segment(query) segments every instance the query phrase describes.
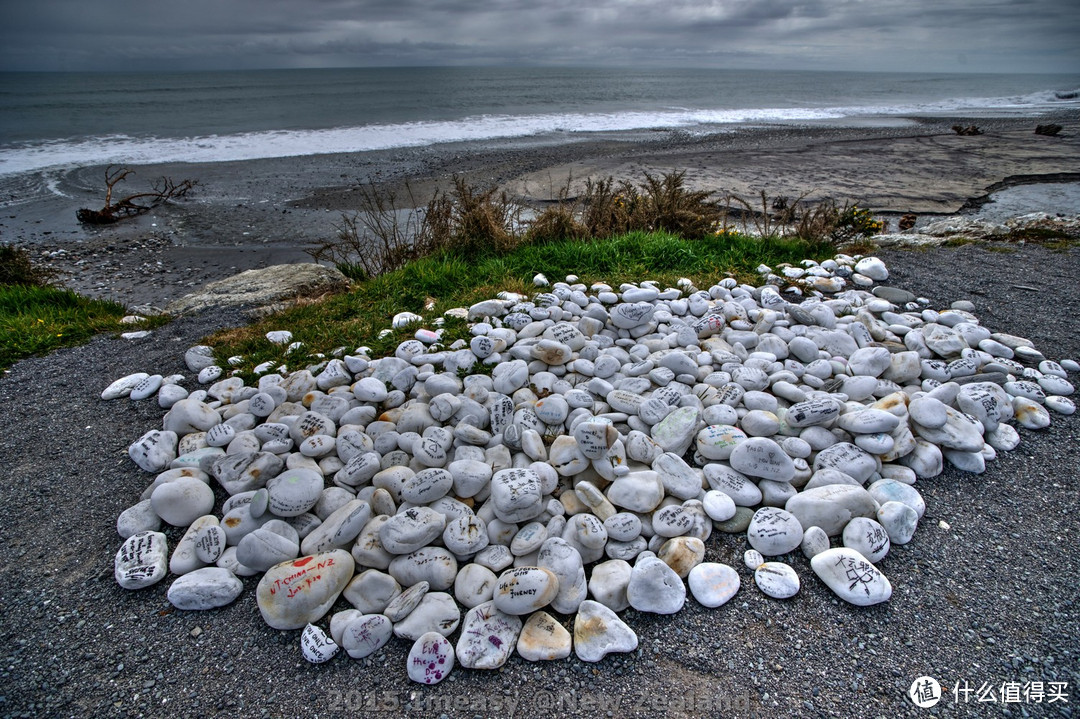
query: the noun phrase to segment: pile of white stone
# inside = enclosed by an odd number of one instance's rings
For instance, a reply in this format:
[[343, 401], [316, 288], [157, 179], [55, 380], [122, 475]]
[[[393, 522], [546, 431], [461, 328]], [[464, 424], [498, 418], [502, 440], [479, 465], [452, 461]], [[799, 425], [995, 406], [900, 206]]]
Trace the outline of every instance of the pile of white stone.
[[[372, 655], [395, 635], [413, 641], [408, 676], [426, 684], [442, 680], [456, 662], [470, 668], [499, 668], [514, 651], [529, 661], [576, 655], [585, 662], [637, 648], [637, 634], [616, 614], [628, 608], [669, 615], [682, 609], [688, 592], [703, 606], [719, 607], [740, 590], [740, 574], [730, 566], [703, 560], [713, 531], [746, 536], [745, 562], [761, 592], [780, 600], [797, 594], [801, 579], [786, 556], [801, 549], [817, 578], [848, 603], [865, 606], [890, 599], [892, 585], [877, 567], [893, 545], [909, 542], [926, 508], [915, 481], [940, 474], [945, 461], [972, 473], [1020, 441], [1012, 422], [1034, 430], [1050, 424], [1048, 409], [1071, 415], [1074, 361], [1050, 362], [1028, 340], [983, 328], [966, 302], [940, 313], [902, 289], [871, 285], [889, 275], [880, 259], [840, 256], [827, 263], [761, 270], [765, 283], [757, 288], [728, 279], [703, 291], [684, 280], [665, 290], [649, 282], [613, 287], [536, 279], [536, 297], [507, 295], [448, 313], [469, 320], [473, 338], [442, 347], [438, 320], [382, 359], [342, 351], [312, 368], [261, 367], [255, 387], [217, 367], [210, 347], [192, 347], [184, 358], [205, 389], [187, 390], [183, 377], [137, 374], [113, 382], [101, 398], [155, 399], [167, 411], [162, 424], [130, 445], [129, 456], [155, 479], [116, 524], [125, 542], [115, 558], [115, 579], [126, 589], [144, 588], [174, 574], [167, 598], [180, 610], [224, 607], [243, 593], [241, 577], [261, 574], [255, 597], [264, 620], [275, 629], [301, 629], [304, 657], [321, 663], [343, 648], [354, 659]], [[170, 556], [161, 523], [185, 530]], [[318, 625], [340, 597], [351, 606]], [[267, 341], [289, 344], [290, 332], [270, 332]], [[229, 497], [218, 507], [215, 485]], [[419, 319], [403, 313], [395, 326]]]

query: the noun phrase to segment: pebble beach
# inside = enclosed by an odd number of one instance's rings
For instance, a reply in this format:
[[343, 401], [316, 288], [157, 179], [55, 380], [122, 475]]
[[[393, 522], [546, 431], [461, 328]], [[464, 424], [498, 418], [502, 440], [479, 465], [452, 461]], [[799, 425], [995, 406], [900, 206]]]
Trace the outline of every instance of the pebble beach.
[[[569, 393], [556, 392], [580, 403], [580, 408], [615, 413], [605, 422], [577, 422], [553, 402], [533, 402], [545, 425], [564, 425], [567, 439], [559, 445], [535, 445], [531, 434], [519, 435], [510, 441], [533, 461], [551, 466], [551, 482], [580, 473], [572, 469], [584, 459], [599, 459], [584, 453], [597, 440], [611, 451], [616, 439], [604, 428], [612, 424], [626, 455], [598, 471], [597, 486], [579, 487], [573, 517], [592, 517], [603, 525], [607, 546], [591, 546], [591, 524], [566, 519], [550, 523], [561, 511], [547, 505], [548, 470], [507, 467], [500, 478], [488, 477], [492, 501], [487, 521], [500, 523], [515, 557], [533, 554], [536, 565], [518, 561], [518, 570], [500, 561], [475, 561], [506, 587], [505, 599], [487, 599], [478, 587], [450, 588], [464, 573], [444, 577], [390, 568], [399, 589], [413, 588], [392, 601], [362, 612], [376, 636], [390, 631], [400, 639], [380, 640], [377, 651], [364, 653], [353, 639], [349, 657], [330, 658], [328, 634], [336, 627], [313, 615], [317, 632], [291, 616], [292, 610], [264, 600], [266, 580], [259, 570], [239, 579], [222, 576], [222, 592], [242, 597], [221, 609], [183, 611], [186, 602], [202, 602], [197, 593], [169, 590], [170, 581], [155, 581], [139, 591], [147, 576], [140, 568], [121, 581], [117, 516], [136, 501], [153, 475], [184, 453], [176, 446], [171, 458], [153, 456], [159, 438], [139, 444], [149, 429], [162, 426], [165, 403], [100, 398], [116, 378], [142, 372], [186, 376], [187, 390], [195, 390], [193, 363], [184, 351], [213, 329], [243, 322], [238, 312], [211, 312], [182, 318], [133, 343], [102, 337], [89, 345], [18, 363], [0, 382], [0, 406], [10, 420], [0, 449], [13, 475], [4, 483], [12, 519], [1, 529], [10, 580], [0, 595], [10, 647], [1, 676], [13, 690], [4, 692], [0, 713], [22, 715], [135, 715], [168, 712], [203, 713], [223, 709], [254, 716], [329, 715], [386, 712], [406, 716], [494, 716], [559, 711], [567, 715], [751, 715], [917, 716], [923, 712], [907, 698], [910, 689], [920, 677], [935, 677], [944, 692], [939, 706], [978, 716], [974, 689], [996, 686], [999, 704], [1022, 714], [1071, 716], [1071, 694], [1062, 702], [1060, 692], [1076, 688], [1076, 561], [1070, 540], [1076, 498], [1071, 498], [1069, 469], [1078, 462], [1076, 419], [1056, 410], [1013, 431], [1019, 444], [987, 440], [993, 448], [989, 456], [967, 440], [944, 448], [957, 454], [903, 465], [888, 475], [875, 463], [860, 464], [860, 456], [888, 456], [896, 441], [897, 417], [909, 422], [907, 411], [890, 414], [885, 403], [858, 410], [851, 402], [884, 402], [888, 395], [849, 380], [825, 386], [834, 371], [849, 378], [880, 377], [899, 349], [855, 353], [879, 340], [848, 332], [848, 339], [821, 340], [816, 348], [844, 358], [844, 372], [835, 369], [801, 387], [798, 374], [777, 391], [777, 344], [761, 356], [724, 355], [735, 344], [754, 347], [737, 312], [725, 317], [728, 348], [712, 347], [707, 363], [698, 344], [712, 336], [704, 327], [693, 326], [693, 337], [677, 329], [680, 315], [702, 317], [661, 288], [622, 288], [598, 327], [576, 319], [576, 331], [602, 335], [609, 330], [628, 350], [640, 345], [645, 353], [632, 352], [611, 375], [647, 376], [621, 396], [615, 387], [590, 386], [590, 403]], [[1076, 342], [1076, 251], [1020, 244], [1001, 252], [983, 244], [876, 253], [877, 264], [852, 262], [862, 290], [886, 281], [898, 294], [858, 297], [880, 319], [883, 313], [934, 311], [946, 312], [942, 326], [952, 327], [972, 317], [989, 330], [964, 346], [987, 355], [960, 356], [960, 345], [950, 344], [956, 332], [919, 331], [933, 338], [931, 356], [975, 365], [971, 372], [956, 364], [938, 378], [939, 367], [893, 366], [899, 383], [919, 379], [940, 408], [923, 403], [914, 432], [926, 442], [935, 427], [953, 426], [959, 435], [994, 433], [1010, 414], [1039, 414], [1038, 392], [1020, 384], [1023, 368], [1006, 363], [1019, 351], [1020, 359], [1039, 367], [1053, 391], [1044, 395], [1071, 392], [1067, 370], [1060, 385], [1056, 367], [1038, 362], [1080, 358], [1080, 344]], [[875, 143], [899, 152], [903, 142], [936, 146], [935, 152], [981, 156], [988, 165], [950, 178], [951, 188], [912, 202], [915, 187], [940, 170], [940, 161], [913, 162], [871, 204], [881, 213], [952, 214], [994, 184], [1039, 176], [1067, 180], [1075, 139], [1065, 137], [1052, 151], [1030, 146], [1018, 120], [987, 123], [991, 140], [1011, 151], [975, 153], [952, 144], [952, 138], [905, 135], [896, 129], [836, 137], [837, 132], [776, 133], [767, 154], [759, 148], [768, 133], [725, 147], [723, 139], [713, 139], [738, 168], [738, 157], [771, 156], [778, 177], [800, 177], [794, 156], [808, 165], [836, 163], [831, 169], [847, 179], [856, 166], [874, 163], [860, 153], [836, 153], [838, 145]], [[887, 553], [877, 557], [880, 573], [866, 567], [866, 597], [873, 585], [873, 602], [845, 593], [843, 581], [832, 581], [810, 559], [822, 550], [804, 530], [821, 525], [825, 518], [791, 504], [783, 484], [805, 488], [813, 473], [830, 468], [851, 472], [878, 504], [900, 504], [901, 516], [915, 513], [910, 502], [888, 502], [880, 485], [875, 496], [872, 483], [888, 480], [916, 488], [925, 508], [910, 534], [878, 507], [862, 517], [893, 540]], [[650, 146], [629, 157], [617, 144], [579, 148], [528, 149], [466, 156], [421, 157], [434, 182], [450, 166], [520, 189], [519, 194], [543, 200], [534, 189], [538, 174], [580, 176], [583, 167], [608, 174], [662, 168], [669, 162], [689, 167], [716, 149]], [[482, 549], [467, 544], [466, 514], [452, 521], [446, 511], [438, 512], [423, 506], [429, 483], [400, 478], [394, 504], [378, 513], [396, 516], [391, 529], [375, 529], [384, 550], [397, 557], [440, 543], [460, 560]], [[482, 667], [485, 661], [495, 661], [498, 672], [461, 668], [435, 677], [405, 671], [411, 652], [438, 660], [451, 656], [444, 647], [455, 643], [460, 664], [464, 640], [440, 641], [420, 629], [431, 628], [420, 618], [453, 614], [452, 635], [459, 620], [485, 631], [514, 634], [519, 656], [493, 659], [483, 650], [464, 645], [470, 666]], [[525, 622], [535, 632], [558, 633], [552, 622], [579, 639], [577, 623], [615, 628], [602, 634], [607, 648], [598, 651], [586, 640], [573, 658], [550, 662], [527, 661], [520, 623], [550, 604], [553, 614]], [[153, 511], [172, 525], [159, 539], [137, 538], [124, 560], [158, 551], [167, 559], [196, 517], [203, 514], [206, 490], [195, 486], [197, 515], [186, 496], [173, 501], [163, 494]], [[332, 462], [319, 471], [297, 458], [288, 471], [297, 471], [301, 484], [319, 474], [319, 490], [254, 490], [247, 503], [265, 502], [255, 519], [267, 512], [282, 519], [312, 511]], [[1007, 386], [988, 375], [1014, 373], [1008, 400], [985, 387], [975, 402], [992, 395], [976, 432], [943, 408], [960, 400], [956, 391], [936, 389], [952, 380], [985, 373], [984, 383]], [[813, 445], [771, 424], [780, 408], [827, 413], [807, 424], [830, 424], [834, 412], [857, 452]], [[170, 270], [129, 275], [127, 283], [85, 288], [126, 302], [156, 304], [184, 291]], [[527, 357], [549, 369], [579, 361], [598, 380], [601, 351], [571, 357], [588, 344], [568, 334], [523, 344]], [[167, 214], [142, 220], [162, 226], [148, 231], [144, 222], [123, 232], [152, 232], [164, 268], [177, 261], [191, 269], [187, 250], [176, 250], [178, 229], [190, 222], [192, 207], [168, 208]], [[243, 240], [230, 247], [216, 247], [206, 270], [189, 274], [205, 280], [246, 268], [237, 258], [247, 254], [256, 265], [266, 264], [268, 249]], [[691, 387], [698, 368], [723, 391], [733, 380], [740, 396], [702, 406], [668, 401], [662, 387]], [[448, 444], [483, 445], [484, 437], [432, 435], [428, 444], [411, 444], [405, 464], [417, 461], [432, 470], [449, 466]], [[623, 606], [617, 596], [621, 569], [609, 565], [607, 590], [589, 584], [588, 600], [575, 578], [580, 567], [604, 558], [635, 564]], [[792, 308], [803, 298], [753, 294], [753, 317], [760, 322], [764, 312], [776, 312], [782, 327], [829, 324]], [[345, 383], [359, 404], [388, 401], [386, 384], [380, 389], [367, 380], [378, 375], [376, 358], [358, 358]], [[737, 501], [710, 478], [709, 464], [723, 462], [752, 481], [761, 496]], [[530, 324], [575, 317], [527, 316], [517, 325], [511, 306], [472, 308], [470, 320], [525, 331]], [[333, 541], [294, 542], [304, 555], [326, 553], [339, 564], [360, 561], [364, 557]], [[328, 206], [345, 191], [332, 186], [309, 187], [306, 198], [291, 198], [283, 217], [325, 200]], [[220, 486], [209, 495], [211, 507], [249, 488], [231, 486], [226, 467], [205, 463]], [[337, 475], [339, 489], [354, 490], [357, 500], [372, 507], [379, 498], [361, 492], [371, 477]], [[493, 345], [467, 349], [480, 359], [507, 349], [507, 338], [496, 331], [474, 333]], [[644, 305], [664, 301], [658, 321], [674, 339], [662, 350], [649, 333], [658, 331]], [[207, 548], [201, 563], [237, 568], [208, 547], [216, 544], [216, 531], [195, 532]], [[638, 505], [649, 481], [659, 482], [666, 509]], [[524, 385], [497, 372], [490, 392], [509, 395]], [[745, 296], [734, 286], [707, 291], [713, 303], [736, 300]], [[285, 429], [296, 446], [330, 431], [299, 432], [298, 419]], [[814, 406], [814, 390], [844, 393], [835, 407]], [[840, 539], [842, 525], [812, 536], [833, 536], [831, 552], [856, 551]], [[784, 352], [798, 353], [796, 363], [810, 364], [815, 358], [786, 335]], [[189, 420], [163, 421], [176, 438], [197, 430]], [[729, 532], [711, 525], [731, 521], [739, 512], [727, 512], [738, 504], [747, 526]], [[720, 447], [733, 437], [713, 428], [741, 426], [738, 452]], [[1004, 703], [1006, 688], [1028, 686], [1027, 702]], [[631, 450], [631, 431], [649, 435], [662, 451], [656, 452], [640, 440]], [[840, 555], [874, 565], [866, 558], [882, 544], [860, 545], [858, 556]], [[1031, 704], [1032, 683], [1058, 692]], [[538, 517], [543, 519], [544, 535], [519, 534]], [[761, 528], [798, 525], [798, 539]], [[524, 596], [544, 596], [547, 601], [524, 602], [509, 585], [530, 588]], [[118, 238], [78, 238], [86, 247], [105, 240], [117, 252]], [[480, 614], [454, 607], [475, 594]], [[687, 171], [692, 180], [712, 182], [707, 168]], [[851, 189], [841, 184], [821, 190], [826, 198]], [[648, 515], [650, 540], [633, 523]], [[615, 485], [633, 477], [639, 485], [621, 493]], [[131, 561], [129, 569], [160, 564], [160, 559]], [[467, 479], [449, 473], [458, 497]], [[404, 516], [400, 502], [428, 510]], [[317, 446], [300, 453], [306, 457], [327, 458]], [[715, 587], [734, 582], [736, 592], [715, 594]], [[334, 599], [353, 576], [329, 580], [342, 586], [332, 593]], [[269, 416], [283, 401], [270, 392]], [[233, 437], [212, 437], [214, 446], [230, 445]], [[49, 235], [28, 238], [49, 249]], [[1045, 354], [1041, 358], [1020, 348], [1030, 344]], [[203, 204], [200, 214], [228, 213]], [[264, 532], [291, 540], [288, 529]], [[359, 606], [339, 599], [335, 611]], [[433, 472], [427, 476], [433, 486], [445, 481]], [[288, 677], [303, 677], [303, 692]], [[281, 547], [279, 540], [266, 536], [267, 546]], [[473, 461], [472, 452], [462, 451], [460, 461]], [[427, 608], [406, 625], [418, 605]], [[224, 427], [220, 417], [204, 429]], [[147, 545], [167, 541], [168, 551]], [[637, 374], [635, 362], [652, 363]], [[765, 366], [746, 364], [750, 358], [765, 361]], [[400, 176], [383, 180], [387, 185], [400, 182]], [[716, 449], [700, 449], [713, 438]], [[287, 224], [275, 225], [275, 232], [287, 231]], [[448, 525], [461, 524], [459, 537]], [[158, 531], [132, 524], [137, 531]]]

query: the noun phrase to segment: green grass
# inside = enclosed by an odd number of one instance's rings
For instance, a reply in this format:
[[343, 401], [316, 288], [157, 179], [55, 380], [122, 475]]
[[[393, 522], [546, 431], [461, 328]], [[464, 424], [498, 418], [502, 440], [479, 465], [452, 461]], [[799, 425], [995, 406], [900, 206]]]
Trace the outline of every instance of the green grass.
[[[445, 252], [410, 262], [402, 268], [359, 283], [349, 292], [314, 303], [302, 304], [249, 326], [220, 332], [206, 339], [222, 362], [236, 354], [245, 358], [239, 368], [245, 373], [263, 361], [282, 362], [294, 369], [318, 361], [313, 355], [344, 347], [349, 353], [359, 346], [370, 346], [373, 357], [392, 351], [396, 344], [412, 335], [416, 328], [400, 330], [380, 340], [377, 334], [389, 327], [394, 313], [407, 310], [424, 316], [426, 328], [446, 310], [493, 298], [500, 290], [535, 295], [532, 277], [540, 271], [554, 282], [574, 273], [583, 283], [604, 282], [615, 288], [621, 283], [654, 280], [664, 287], [674, 286], [678, 279], [686, 276], [705, 288], [729, 275], [748, 282], [756, 281], [755, 267], [763, 263], [773, 267], [782, 262], [797, 263], [805, 258], [822, 259], [836, 255], [835, 247], [825, 244], [811, 244], [801, 240], [748, 238], [738, 235], [718, 235], [699, 240], [683, 240], [670, 235], [636, 233], [605, 240], [553, 242], [521, 246], [506, 254], [489, 253], [473, 258]], [[287, 356], [283, 347], [272, 345], [265, 339], [266, 331], [288, 329], [305, 346]], [[446, 321], [444, 345], [468, 336], [466, 322]]]
[[5, 369], [22, 358], [45, 354], [59, 348], [84, 343], [98, 333], [112, 331], [131, 331], [145, 328], [147, 324], [156, 325], [168, 320], [155, 320], [139, 325], [122, 325], [118, 322], [126, 313], [124, 306], [118, 303], [87, 298], [68, 290], [47, 286], [13, 285], [0, 285], [0, 369]]

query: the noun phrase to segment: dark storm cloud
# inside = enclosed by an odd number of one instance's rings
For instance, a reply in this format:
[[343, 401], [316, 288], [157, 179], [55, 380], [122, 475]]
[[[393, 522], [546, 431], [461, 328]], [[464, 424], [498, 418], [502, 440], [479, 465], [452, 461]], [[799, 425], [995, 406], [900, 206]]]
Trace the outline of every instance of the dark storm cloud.
[[952, 70], [963, 57], [968, 70], [1074, 72], [1080, 70], [1080, 12], [1074, 0], [1000, 0], [978, 3], [956, 0], [534, 0], [304, 0], [177, 0], [173, 3], [126, 0], [35, 0], [29, 3], [1, 0], [0, 69], [223, 68], [482, 63], [690, 65], [921, 70]]

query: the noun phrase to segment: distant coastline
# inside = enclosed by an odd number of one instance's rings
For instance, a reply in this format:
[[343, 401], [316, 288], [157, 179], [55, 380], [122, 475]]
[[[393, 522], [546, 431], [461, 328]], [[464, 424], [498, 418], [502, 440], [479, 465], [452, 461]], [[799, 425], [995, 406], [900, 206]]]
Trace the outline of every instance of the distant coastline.
[[872, 73], [676, 70], [629, 71], [563, 68], [392, 68], [375, 70], [342, 70], [163, 73], [0, 73], [0, 178], [48, 169], [113, 163], [138, 165], [185, 162], [226, 162], [427, 147], [460, 142], [522, 141], [547, 144], [625, 138], [662, 131], [701, 136], [753, 126], [905, 124], [910, 117], [973, 116], [1027, 116], [1054, 110], [1080, 109], [1080, 75], [947, 75]]

